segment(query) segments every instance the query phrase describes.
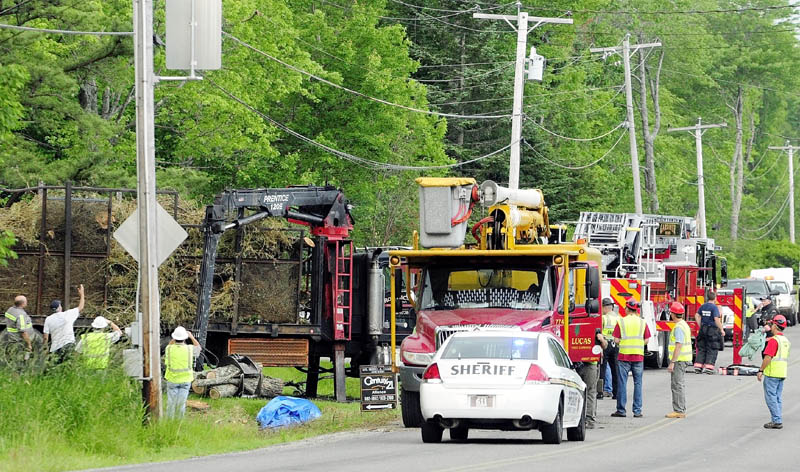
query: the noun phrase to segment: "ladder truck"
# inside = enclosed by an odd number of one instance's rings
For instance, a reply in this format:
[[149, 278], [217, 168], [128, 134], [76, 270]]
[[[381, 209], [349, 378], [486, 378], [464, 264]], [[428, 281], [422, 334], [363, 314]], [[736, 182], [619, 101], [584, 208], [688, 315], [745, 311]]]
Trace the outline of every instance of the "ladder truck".
[[713, 239], [697, 237], [697, 221], [692, 217], [642, 214], [593, 212], [581, 212], [574, 233], [575, 240], [584, 242], [602, 253], [603, 282], [611, 298], [621, 311], [629, 297], [640, 303], [642, 315], [654, 335], [648, 342], [645, 358], [646, 365], [656, 368], [665, 367], [669, 364], [668, 349], [669, 333], [673, 327], [668, 310], [669, 303], [677, 301], [684, 305], [686, 312], [685, 318], [695, 336], [698, 329], [693, 317], [705, 301], [706, 293], [711, 290], [718, 295], [717, 302], [721, 310], [730, 309], [741, 319], [743, 293], [730, 290], [717, 290], [718, 285], [725, 285], [727, 278], [727, 261], [715, 253], [717, 249]]

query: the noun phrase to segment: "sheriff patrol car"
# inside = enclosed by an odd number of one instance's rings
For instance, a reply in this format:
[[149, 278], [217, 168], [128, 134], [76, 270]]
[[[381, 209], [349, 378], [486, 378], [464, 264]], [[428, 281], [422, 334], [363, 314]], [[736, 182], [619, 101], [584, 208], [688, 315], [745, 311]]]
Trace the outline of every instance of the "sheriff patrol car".
[[422, 442], [441, 442], [444, 429], [448, 429], [451, 440], [467, 440], [469, 429], [524, 430], [539, 430], [545, 443], [561, 443], [564, 428], [570, 441], [583, 441], [585, 434], [585, 384], [575, 371], [560, 341], [550, 333], [514, 331], [476, 331], [457, 332], [447, 339], [424, 372], [420, 392], [421, 409], [424, 421], [421, 427]]

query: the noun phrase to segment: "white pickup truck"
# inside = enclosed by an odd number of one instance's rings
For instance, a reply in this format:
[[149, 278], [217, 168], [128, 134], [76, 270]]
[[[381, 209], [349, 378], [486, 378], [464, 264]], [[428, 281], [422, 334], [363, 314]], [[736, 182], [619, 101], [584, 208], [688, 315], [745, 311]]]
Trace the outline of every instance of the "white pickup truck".
[[766, 280], [772, 294], [772, 297], [778, 311], [786, 317], [790, 325], [795, 325], [798, 321], [798, 303], [797, 292], [793, 284], [794, 273], [792, 268], [785, 267], [783, 268], [777, 268], [755, 269], [751, 271], [750, 278], [760, 278]]

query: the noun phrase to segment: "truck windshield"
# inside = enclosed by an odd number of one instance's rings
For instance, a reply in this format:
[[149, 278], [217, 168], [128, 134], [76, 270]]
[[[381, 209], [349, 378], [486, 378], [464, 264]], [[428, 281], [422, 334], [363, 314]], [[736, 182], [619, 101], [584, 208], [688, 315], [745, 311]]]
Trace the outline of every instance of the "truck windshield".
[[443, 359], [510, 359], [537, 360], [538, 338], [499, 336], [481, 336], [479, 337], [455, 337], [451, 339], [441, 357]]
[[785, 282], [780, 281], [777, 281], [773, 282], [769, 282], [770, 288], [780, 293], [781, 294], [788, 294], [789, 292], [788, 288]]
[[520, 269], [516, 268], [499, 268], [477, 269], [472, 268], [428, 267], [424, 272], [420, 300], [420, 308], [424, 310], [443, 309], [487, 308], [507, 308], [523, 310], [552, 310], [554, 292], [550, 268], [545, 267]]

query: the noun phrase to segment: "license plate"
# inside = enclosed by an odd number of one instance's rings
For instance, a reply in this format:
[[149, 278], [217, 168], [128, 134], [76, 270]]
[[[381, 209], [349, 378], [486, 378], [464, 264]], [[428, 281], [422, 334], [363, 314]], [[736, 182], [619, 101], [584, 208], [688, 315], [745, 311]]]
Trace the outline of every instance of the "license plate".
[[470, 407], [477, 408], [490, 408], [494, 406], [495, 400], [495, 395], [470, 395]]

